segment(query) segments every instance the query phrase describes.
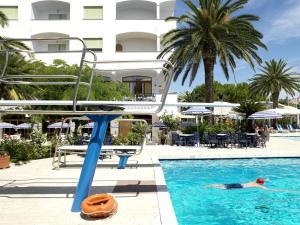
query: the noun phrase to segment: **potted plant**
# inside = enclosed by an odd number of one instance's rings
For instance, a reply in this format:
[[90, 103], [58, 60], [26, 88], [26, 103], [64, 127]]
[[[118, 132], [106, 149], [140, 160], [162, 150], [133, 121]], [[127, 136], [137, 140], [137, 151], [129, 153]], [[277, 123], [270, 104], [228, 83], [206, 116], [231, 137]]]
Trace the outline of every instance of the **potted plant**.
[[0, 148], [0, 169], [8, 168], [10, 164], [10, 157], [8, 153], [4, 150]]

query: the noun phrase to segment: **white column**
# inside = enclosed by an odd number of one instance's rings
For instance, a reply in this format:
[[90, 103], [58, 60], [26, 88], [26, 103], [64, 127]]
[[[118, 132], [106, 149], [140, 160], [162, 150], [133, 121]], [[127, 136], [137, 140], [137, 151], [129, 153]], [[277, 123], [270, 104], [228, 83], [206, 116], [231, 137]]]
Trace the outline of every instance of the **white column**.
[[161, 5], [157, 4], [156, 9], [157, 20], [161, 19], [160, 18], [160, 6]]

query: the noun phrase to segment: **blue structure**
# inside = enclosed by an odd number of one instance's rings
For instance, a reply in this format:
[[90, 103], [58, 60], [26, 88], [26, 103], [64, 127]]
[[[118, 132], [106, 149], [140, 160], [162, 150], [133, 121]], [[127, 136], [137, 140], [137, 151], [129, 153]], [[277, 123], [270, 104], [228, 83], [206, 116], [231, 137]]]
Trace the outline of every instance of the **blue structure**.
[[128, 158], [131, 156], [119, 156], [120, 160], [119, 159], [118, 169], [125, 169], [125, 168], [127, 164]]
[[[84, 199], [88, 196], [89, 192], [93, 179], [100, 153], [102, 148], [102, 144], [106, 133], [107, 127], [110, 121], [120, 116], [118, 115], [88, 115], [89, 118], [94, 121], [94, 126], [92, 132], [90, 141], [84, 161], [78, 185], [77, 186], [73, 203], [71, 211], [74, 212], [81, 212], [81, 204]], [[125, 164], [126, 166], [126, 161]]]

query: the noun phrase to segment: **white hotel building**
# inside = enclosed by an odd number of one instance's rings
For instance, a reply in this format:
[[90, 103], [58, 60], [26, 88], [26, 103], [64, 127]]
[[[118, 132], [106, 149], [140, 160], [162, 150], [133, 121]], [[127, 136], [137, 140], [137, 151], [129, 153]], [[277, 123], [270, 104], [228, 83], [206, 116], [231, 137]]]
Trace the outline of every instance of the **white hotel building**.
[[[165, 22], [164, 19], [173, 15], [175, 7], [175, 0], [65, 0], [61, 1], [53, 0], [0, 0], [0, 10], [6, 14], [9, 20], [9, 26], [4, 29], [0, 28], [1, 35], [13, 38], [35, 38], [58, 37], [77, 37], [83, 39], [88, 47], [96, 53], [98, 60], [151, 60], [155, 59], [161, 50], [160, 40], [165, 33], [176, 27], [176, 22]], [[157, 70], [143, 70], [111, 73], [106, 78], [121, 81], [127, 83], [132, 93], [137, 96], [139, 100], [145, 100], [154, 99], [159, 100], [165, 83], [165, 77]], [[31, 46], [35, 51], [60, 50], [71, 50], [78, 49], [78, 44], [72, 41], [42, 42], [35, 41]], [[50, 64], [55, 57], [50, 54], [36, 55], [36, 57]], [[66, 54], [58, 57], [63, 59], [69, 63], [79, 62], [80, 57], [71, 57]], [[168, 95], [167, 102], [177, 102], [177, 95]], [[148, 120], [152, 122], [158, 120], [157, 115], [149, 115]], [[167, 111], [177, 114], [177, 107], [169, 107]]]

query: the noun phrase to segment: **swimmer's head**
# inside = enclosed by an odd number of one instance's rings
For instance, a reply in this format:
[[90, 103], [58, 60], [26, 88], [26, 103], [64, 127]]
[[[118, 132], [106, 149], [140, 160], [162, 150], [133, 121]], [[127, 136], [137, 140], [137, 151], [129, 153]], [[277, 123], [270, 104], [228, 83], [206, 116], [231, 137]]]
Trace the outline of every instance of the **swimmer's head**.
[[265, 182], [263, 178], [258, 178], [256, 181], [257, 184], [263, 185]]

